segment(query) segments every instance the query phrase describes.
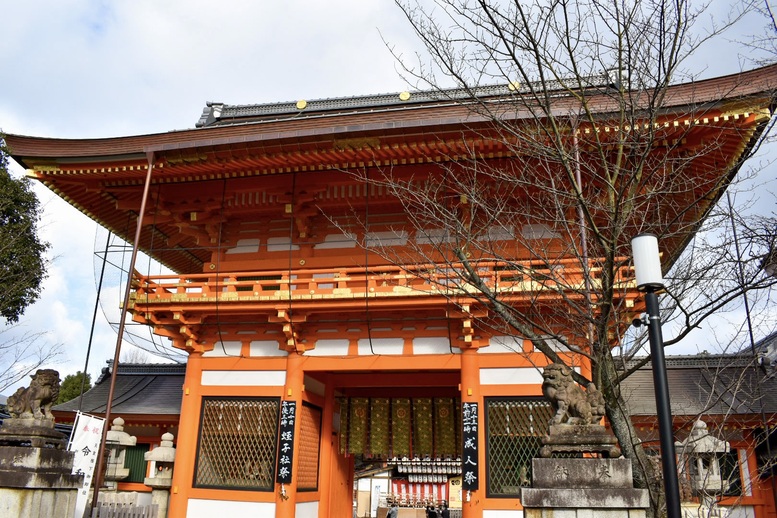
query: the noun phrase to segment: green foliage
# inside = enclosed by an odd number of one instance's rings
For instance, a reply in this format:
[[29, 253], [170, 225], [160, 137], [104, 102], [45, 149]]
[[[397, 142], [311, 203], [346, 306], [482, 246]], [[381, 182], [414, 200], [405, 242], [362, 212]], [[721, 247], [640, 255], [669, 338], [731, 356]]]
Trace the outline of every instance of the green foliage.
[[65, 377], [60, 386], [60, 392], [56, 404], [60, 404], [69, 401], [78, 397], [81, 393], [82, 381], [84, 385], [83, 391], [85, 392], [91, 388], [91, 375], [87, 373], [85, 374], [79, 371], [75, 374], [70, 374]]
[[37, 231], [37, 224], [40, 218], [39, 202], [31, 187], [29, 180], [25, 178], [17, 179], [12, 177], [8, 169], [8, 158], [2, 137], [0, 134], [0, 316], [8, 323], [16, 323], [27, 307], [36, 301], [40, 295], [47, 265], [45, 253], [50, 244], [40, 241]]

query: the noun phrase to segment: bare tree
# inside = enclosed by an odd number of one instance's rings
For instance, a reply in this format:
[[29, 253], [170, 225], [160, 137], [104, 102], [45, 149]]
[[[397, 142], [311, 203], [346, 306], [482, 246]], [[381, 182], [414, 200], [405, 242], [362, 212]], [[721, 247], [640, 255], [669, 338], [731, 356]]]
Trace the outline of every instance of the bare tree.
[[120, 359], [121, 363], [140, 364], [144, 364], [149, 363], [149, 353], [146, 351], [136, 346], [131, 346], [122, 352]]
[[0, 328], [0, 392], [15, 384], [24, 380], [38, 369], [52, 363], [63, 355], [63, 347], [61, 343], [51, 343], [46, 332], [24, 332], [21, 323]]
[[[408, 80], [447, 104], [463, 106], [471, 113], [470, 137], [449, 151], [449, 161], [428, 166], [428, 175], [412, 174], [397, 166], [355, 173], [364, 181], [390, 193], [401, 203], [404, 220], [394, 229], [398, 233], [411, 227], [416, 235], [403, 250], [366, 238], [363, 245], [447, 293], [452, 304], [476, 300], [478, 327], [528, 340], [551, 361], [569, 363], [582, 356], [591, 362], [591, 379], [576, 373], [578, 383], [595, 382], [605, 396], [608, 420], [633, 466], [637, 486], [650, 488], [654, 507], [659, 506], [660, 482], [634, 428], [619, 383], [634, 370], [613, 355], [635, 313], [626, 298], [631, 238], [644, 231], [653, 233], [672, 250], [686, 249], [685, 256], [664, 257], [665, 264], [675, 263], [667, 298], [681, 325], [666, 344], [676, 343], [716, 311], [737, 301], [744, 291], [765, 290], [775, 283], [758, 267], [767, 249], [753, 241], [745, 277], [739, 276], [740, 257], [715, 233], [686, 245], [706, 218], [710, 227], [725, 220], [726, 210], [716, 213], [711, 201], [720, 198], [722, 184], [741, 163], [715, 165], [709, 158], [725, 144], [722, 133], [715, 139], [699, 139], [692, 126], [668, 122], [701, 115], [710, 105], [696, 106], [691, 95], [686, 102], [694, 114], [676, 114], [667, 109], [671, 84], [694, 77], [684, 66], [690, 57], [746, 12], [734, 9], [727, 19], [700, 32], [691, 29], [705, 12], [682, 0], [624, 2], [603, 0], [541, 3], [439, 0], [431, 4], [398, 2], [425, 49], [412, 63], [397, 53]], [[371, 227], [365, 217], [331, 217], [346, 232], [361, 224], [366, 237]], [[484, 84], [510, 85], [503, 95], [495, 96]], [[758, 129], [768, 133], [773, 122], [767, 114]], [[458, 311], [473, 311], [469, 302]]]

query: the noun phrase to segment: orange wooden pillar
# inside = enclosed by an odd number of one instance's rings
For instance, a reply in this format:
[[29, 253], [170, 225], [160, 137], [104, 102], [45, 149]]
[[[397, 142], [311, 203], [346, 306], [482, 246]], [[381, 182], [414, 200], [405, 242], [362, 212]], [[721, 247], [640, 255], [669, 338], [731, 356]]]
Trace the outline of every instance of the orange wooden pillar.
[[[336, 446], [333, 441], [333, 421], [334, 405], [335, 401], [334, 396], [334, 386], [332, 382], [331, 376], [326, 376], [325, 384], [326, 383], [323, 413], [323, 420], [321, 428], [320, 447], [319, 460], [320, 458], [319, 474], [323, 474], [330, 473], [336, 452]], [[332, 496], [332, 488], [331, 490], [332, 478], [329, 476], [323, 476], [319, 475], [319, 518], [326, 518], [330, 516], [330, 504]]]
[[486, 461], [485, 452], [484, 412], [483, 403], [480, 393], [480, 381], [478, 353], [477, 348], [462, 349], [461, 366], [461, 403], [478, 403], [478, 446], [477, 454], [479, 489], [472, 491], [463, 490], [462, 499], [462, 518], [482, 518], [485, 492], [485, 465]]
[[[291, 482], [287, 484], [280, 484], [276, 482], [276, 518], [294, 518], [296, 513], [297, 495], [297, 486], [299, 455], [299, 433], [300, 429], [299, 418], [302, 402], [302, 393], [304, 386], [304, 372], [302, 366], [304, 358], [298, 352], [291, 350], [287, 358], [286, 382], [284, 388], [282, 402], [293, 402], [296, 406], [296, 416], [293, 427], [294, 431], [292, 473]], [[279, 459], [283, 453], [279, 452]]]
[[197, 442], [199, 426], [199, 417], [201, 401], [202, 352], [196, 351], [189, 354], [183, 388], [179, 426], [179, 433], [176, 439], [176, 454], [168, 514], [168, 518], [184, 518], [187, 512], [189, 493], [194, 474]]

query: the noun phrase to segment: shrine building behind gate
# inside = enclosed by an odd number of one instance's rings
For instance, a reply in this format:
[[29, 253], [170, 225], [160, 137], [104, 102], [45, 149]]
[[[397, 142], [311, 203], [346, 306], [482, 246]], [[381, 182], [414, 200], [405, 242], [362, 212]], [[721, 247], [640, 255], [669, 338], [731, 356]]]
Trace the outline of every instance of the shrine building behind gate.
[[[509, 170], [526, 158], [494, 133], [493, 123], [453, 99], [455, 91], [446, 98], [421, 93], [248, 106], [208, 105], [195, 129], [120, 138], [69, 140], [7, 135], [11, 155], [37, 179], [106, 228], [130, 241], [143, 203], [139, 248], [173, 272], [166, 276], [136, 270], [129, 310], [133, 319], [188, 354], [169, 516], [351, 517], [354, 469], [370, 463], [385, 464], [406, 477], [388, 490], [410, 505], [429, 498], [460, 501], [464, 518], [497, 517], [501, 511], [522, 509], [517, 498], [550, 413], [541, 398], [541, 369], [548, 361], [530, 342], [485, 325], [492, 309], [451, 280], [452, 271], [414, 258], [412, 250], [435, 246], [449, 238], [432, 225], [420, 233], [396, 193], [375, 179], [387, 171], [406, 182], [429, 182], [474, 160]], [[717, 197], [770, 116], [768, 109], [777, 67], [669, 89], [670, 106], [659, 121], [663, 140], [686, 139], [689, 147], [711, 138], [720, 143], [695, 165], [700, 184], [718, 184]], [[479, 258], [479, 274], [513, 306], [530, 311], [555, 311], [563, 299], [545, 287], [520, 280], [522, 270], [545, 267], [531, 262], [531, 251], [516, 245], [516, 235], [559, 253], [556, 263], [568, 280], [585, 278], [580, 263], [565, 259], [553, 227], [529, 221], [507, 228], [495, 221], [481, 236], [510, 257], [511, 264]], [[620, 258], [619, 325], [626, 326], [644, 309], [628, 258]], [[682, 214], [680, 225], [690, 230], [716, 199]], [[599, 119], [587, 131], [612, 132], [604, 94]], [[676, 258], [689, 235], [661, 244], [666, 258]], [[507, 87], [481, 90], [485, 99], [512, 95]], [[527, 192], [516, 194], [516, 203], [542, 203]], [[579, 332], [560, 323], [554, 334], [574, 337]], [[451, 191], [452, 204], [466, 206], [466, 197]], [[586, 375], [587, 364], [560, 351]], [[516, 125], [526, 116], [515, 112]], [[560, 94], [560, 106], [570, 99]]]

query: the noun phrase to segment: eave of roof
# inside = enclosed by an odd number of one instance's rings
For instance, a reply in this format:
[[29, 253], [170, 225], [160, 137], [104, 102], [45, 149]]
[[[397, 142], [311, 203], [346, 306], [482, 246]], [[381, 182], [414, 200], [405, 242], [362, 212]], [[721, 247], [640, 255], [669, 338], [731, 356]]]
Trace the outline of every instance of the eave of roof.
[[[257, 121], [249, 117], [234, 123], [151, 135], [96, 139], [56, 139], [10, 135], [5, 138], [13, 158], [31, 170], [30, 174], [89, 217], [125, 239], [133, 237], [126, 224], [136, 215], [149, 162], [154, 161], [153, 185], [248, 178], [285, 173], [318, 173], [355, 167], [390, 167], [455, 161], [475, 154], [487, 158], [507, 158], [516, 156], [516, 147], [489, 134], [491, 119], [458, 100], [431, 100], [416, 103], [375, 106], [360, 100], [349, 110], [304, 111], [294, 115], [270, 115]], [[695, 132], [698, 138], [715, 138], [715, 131], [725, 133], [715, 151], [699, 159], [698, 169], [728, 176], [720, 183], [725, 186], [739, 167], [739, 156], [756, 141], [769, 116], [766, 112], [773, 102], [773, 93], [777, 85], [777, 65], [734, 75], [672, 86], [666, 96], [667, 133], [678, 124], [677, 135], [666, 135], [667, 139]], [[191, 238], [174, 249], [159, 253], [153, 257], [178, 273], [201, 272], [208, 251], [196, 256], [188, 251], [194, 248]], [[617, 104], [606, 89], [599, 88], [589, 104], [602, 115], [596, 126], [586, 128], [589, 132], [630, 131], [607, 121], [607, 115], [617, 111]], [[573, 96], [560, 94], [552, 99], [560, 117], [579, 107]], [[668, 267], [685, 244], [664, 242], [669, 245]], [[178, 228], [162, 223], [154, 227], [163, 237], [175, 234]], [[517, 120], [532, 118], [528, 110], [512, 109], [508, 116]], [[140, 248], [147, 250], [154, 239], [150, 230], [141, 236]], [[495, 103], [512, 99], [509, 95], [488, 100]], [[719, 173], [722, 163], [729, 164]]]
[[[12, 157], [24, 166], [33, 158], [57, 159], [57, 163], [66, 163], [69, 159], [88, 160], [96, 163], [146, 160], [149, 154], [208, 146], [238, 145], [259, 141], [292, 140], [326, 137], [366, 132], [392, 132], [412, 128], [439, 131], [443, 128], [469, 123], [486, 122], [485, 118], [474, 117], [471, 108], [454, 99], [442, 104], [439, 99], [407, 104], [374, 106], [369, 103], [356, 104], [347, 112], [336, 111], [332, 113], [326, 110], [302, 112], [290, 118], [282, 113], [263, 119], [240, 123], [238, 117], [233, 118], [230, 124], [172, 131], [165, 133], [94, 139], [60, 139], [7, 134], [6, 141]], [[667, 112], [676, 109], [694, 111], [705, 104], [767, 93], [770, 97], [777, 88], [777, 64], [736, 74], [671, 86], [666, 93], [665, 104]], [[606, 92], [591, 97], [590, 102], [595, 111], [605, 114], [617, 108], [617, 103]], [[562, 113], [568, 113], [569, 107], [577, 103], [570, 95], [559, 95], [554, 101], [554, 106]], [[528, 112], [515, 111], [515, 119], [530, 117]], [[258, 107], [275, 105], [252, 105]]]

